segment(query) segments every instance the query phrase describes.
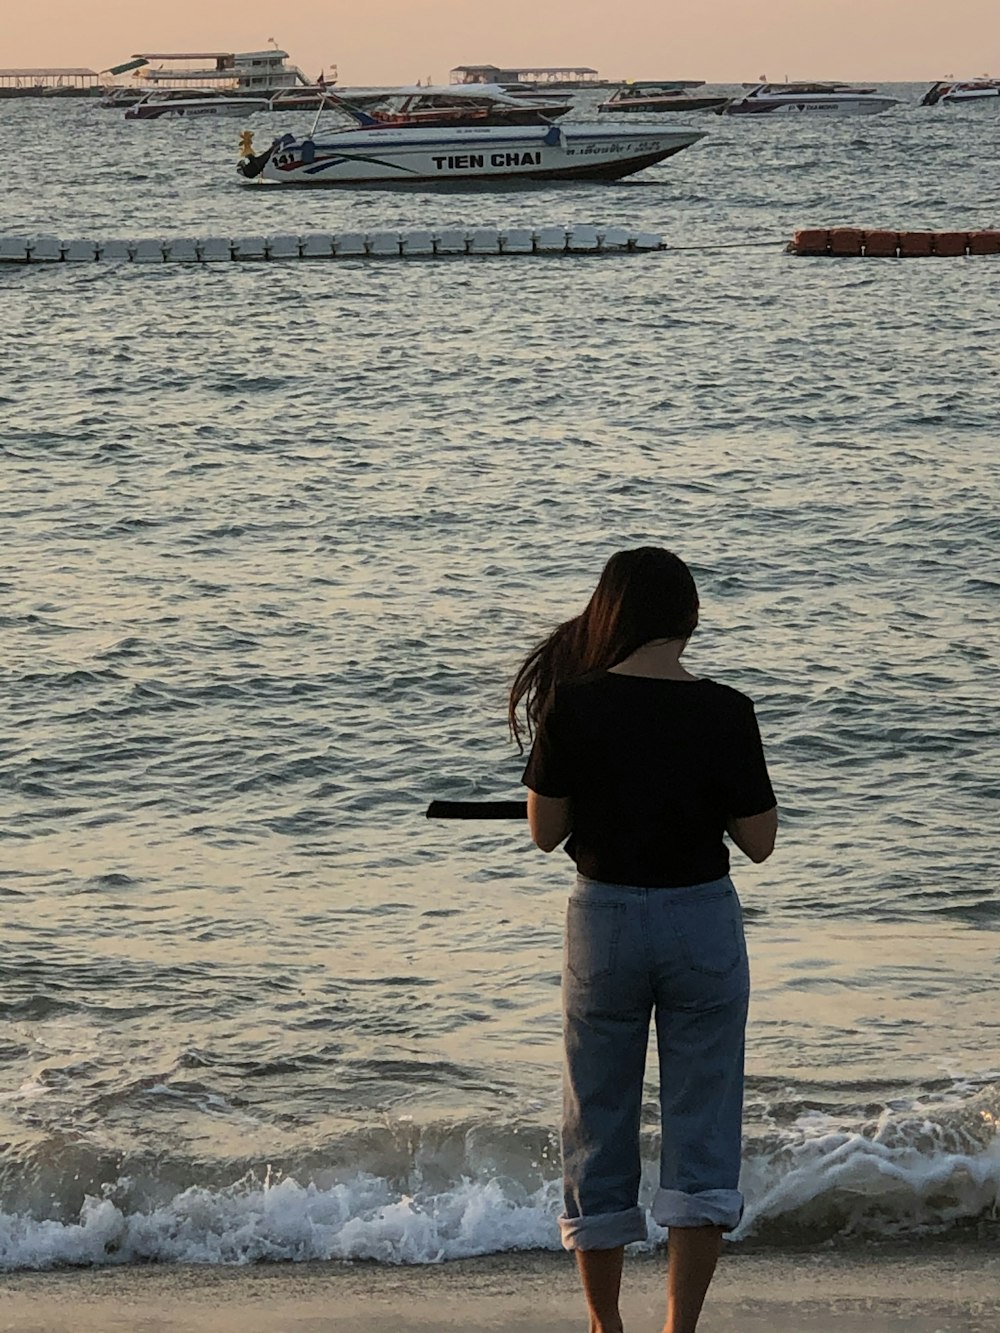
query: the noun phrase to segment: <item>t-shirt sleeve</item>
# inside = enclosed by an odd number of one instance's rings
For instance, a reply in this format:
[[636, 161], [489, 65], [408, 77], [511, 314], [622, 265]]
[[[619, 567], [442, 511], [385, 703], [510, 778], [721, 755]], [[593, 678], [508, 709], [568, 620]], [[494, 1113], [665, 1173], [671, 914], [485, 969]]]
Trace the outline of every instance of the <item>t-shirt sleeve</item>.
[[562, 716], [557, 697], [556, 702], [542, 719], [536, 732], [527, 764], [521, 779], [522, 784], [539, 795], [562, 799], [570, 795], [570, 766]]
[[742, 818], [764, 813], [777, 805], [768, 771], [758, 724], [752, 703], [748, 699], [735, 725], [732, 749], [727, 756], [726, 817]]

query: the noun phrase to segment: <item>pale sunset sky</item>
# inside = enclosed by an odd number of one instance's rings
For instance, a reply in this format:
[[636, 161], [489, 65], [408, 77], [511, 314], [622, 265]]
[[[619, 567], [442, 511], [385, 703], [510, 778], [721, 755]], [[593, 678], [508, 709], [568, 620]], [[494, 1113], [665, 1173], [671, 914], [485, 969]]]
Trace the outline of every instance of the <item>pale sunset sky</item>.
[[1000, 3], [996, 0], [677, 0], [490, 0], [377, 0], [369, 4], [303, 0], [290, 4], [267, 0], [36, 0], [8, 4], [0, 30], [0, 67], [87, 66], [100, 71], [138, 51], [252, 50], [264, 47], [271, 36], [311, 78], [337, 65], [342, 85], [408, 83], [429, 77], [446, 83], [451, 66], [487, 62], [503, 65], [590, 65], [607, 78], [701, 78], [713, 82], [814, 77], [889, 81], [1000, 73]]

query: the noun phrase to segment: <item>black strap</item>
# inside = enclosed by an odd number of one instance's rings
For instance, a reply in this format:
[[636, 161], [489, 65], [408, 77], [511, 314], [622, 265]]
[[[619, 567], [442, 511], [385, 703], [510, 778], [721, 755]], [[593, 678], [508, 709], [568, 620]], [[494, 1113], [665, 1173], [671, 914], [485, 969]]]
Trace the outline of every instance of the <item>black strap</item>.
[[527, 815], [527, 802], [518, 800], [449, 801], [445, 800], [434, 800], [429, 805], [426, 812], [428, 818], [452, 819], [509, 820], [517, 819], [522, 821]]

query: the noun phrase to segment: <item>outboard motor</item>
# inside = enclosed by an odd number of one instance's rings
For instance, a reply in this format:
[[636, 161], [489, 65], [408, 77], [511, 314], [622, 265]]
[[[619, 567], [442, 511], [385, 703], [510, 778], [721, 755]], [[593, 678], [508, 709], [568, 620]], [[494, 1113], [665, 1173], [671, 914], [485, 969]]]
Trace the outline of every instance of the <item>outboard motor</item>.
[[260, 176], [274, 152], [277, 142], [276, 140], [264, 152], [257, 154], [250, 154], [240, 159], [237, 168], [238, 172], [247, 179], [252, 180]]
[[938, 81], [924, 96], [921, 100], [920, 106], [933, 106], [937, 104], [948, 90], [948, 85], [942, 81]]
[[253, 154], [253, 133], [249, 131], [243, 131], [240, 137], [240, 148], [241, 158], [236, 169], [247, 179], [256, 179], [262, 172], [276, 150], [295, 140], [292, 134], [286, 134], [274, 140], [265, 152], [258, 154]]

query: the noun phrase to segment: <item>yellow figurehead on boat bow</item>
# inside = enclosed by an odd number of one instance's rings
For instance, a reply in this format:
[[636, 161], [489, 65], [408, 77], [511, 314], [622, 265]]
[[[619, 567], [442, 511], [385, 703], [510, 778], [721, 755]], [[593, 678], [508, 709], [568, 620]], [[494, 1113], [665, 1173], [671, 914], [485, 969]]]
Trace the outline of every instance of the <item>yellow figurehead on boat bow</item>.
[[254, 136], [251, 130], [246, 130], [241, 133], [239, 146], [241, 157], [247, 157], [252, 156], [253, 150], [253, 142]]

